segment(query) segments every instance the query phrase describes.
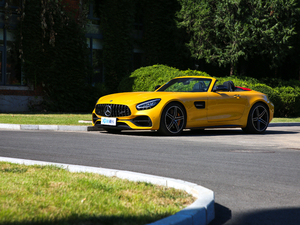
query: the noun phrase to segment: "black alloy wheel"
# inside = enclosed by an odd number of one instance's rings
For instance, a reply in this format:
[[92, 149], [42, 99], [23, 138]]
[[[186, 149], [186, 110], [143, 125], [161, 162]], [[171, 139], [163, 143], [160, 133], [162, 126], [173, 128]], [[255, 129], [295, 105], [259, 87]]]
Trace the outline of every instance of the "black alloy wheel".
[[186, 116], [184, 108], [179, 104], [174, 102], [169, 104], [164, 108], [161, 118], [159, 132], [164, 135], [177, 135], [181, 134], [185, 126], [186, 122]]
[[265, 132], [266, 128], [267, 129], [269, 122], [269, 113], [268, 109], [265, 104], [261, 103], [257, 103], [253, 105], [248, 116], [247, 126], [242, 130], [248, 133], [257, 133], [257, 134]]

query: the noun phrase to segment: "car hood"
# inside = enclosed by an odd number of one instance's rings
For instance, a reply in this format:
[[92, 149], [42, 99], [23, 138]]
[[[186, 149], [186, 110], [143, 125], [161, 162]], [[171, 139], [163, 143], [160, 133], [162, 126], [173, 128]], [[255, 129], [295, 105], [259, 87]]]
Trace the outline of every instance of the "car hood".
[[124, 93], [119, 93], [108, 95], [102, 97], [98, 100], [97, 104], [109, 103], [114, 104], [128, 104], [126, 105], [132, 104], [136, 104], [145, 101], [158, 98], [162, 98], [169, 97], [175, 99], [178, 93], [170, 92], [126, 92]]

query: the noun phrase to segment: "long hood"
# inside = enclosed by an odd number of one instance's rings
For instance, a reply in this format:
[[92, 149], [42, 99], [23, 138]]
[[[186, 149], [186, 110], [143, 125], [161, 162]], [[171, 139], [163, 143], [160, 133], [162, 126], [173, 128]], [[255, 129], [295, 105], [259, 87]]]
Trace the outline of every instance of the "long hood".
[[99, 99], [98, 103], [102, 103], [121, 104], [133, 104], [141, 102], [148, 100], [162, 97], [162, 95], [169, 94], [171, 93], [153, 92], [126, 92], [124, 93], [118, 93], [104, 96]]
[[123, 104], [131, 105], [132, 104], [136, 104], [145, 101], [158, 98], [177, 99], [183, 97], [184, 94], [185, 96], [185, 93], [164, 92], [127, 92], [123, 93], [118, 93], [104, 96], [99, 99], [98, 104], [100, 103]]

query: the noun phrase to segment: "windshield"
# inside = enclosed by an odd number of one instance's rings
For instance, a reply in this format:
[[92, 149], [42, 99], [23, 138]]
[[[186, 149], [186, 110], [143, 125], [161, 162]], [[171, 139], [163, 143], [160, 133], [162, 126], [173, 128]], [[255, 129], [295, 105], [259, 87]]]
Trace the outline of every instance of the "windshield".
[[211, 82], [211, 79], [199, 78], [177, 78], [179, 79], [174, 79], [170, 81], [163, 86], [158, 90], [157, 89], [158, 92], [162, 91], [167, 92], [207, 92], [208, 89]]

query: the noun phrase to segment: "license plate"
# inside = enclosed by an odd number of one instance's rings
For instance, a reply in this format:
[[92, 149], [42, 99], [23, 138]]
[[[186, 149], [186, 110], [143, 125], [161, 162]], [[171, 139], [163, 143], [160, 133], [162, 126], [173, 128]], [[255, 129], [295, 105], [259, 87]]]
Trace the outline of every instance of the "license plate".
[[116, 126], [116, 118], [112, 118], [102, 117], [101, 120], [101, 125], [103, 125]]

